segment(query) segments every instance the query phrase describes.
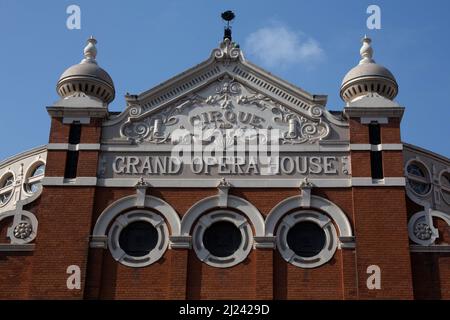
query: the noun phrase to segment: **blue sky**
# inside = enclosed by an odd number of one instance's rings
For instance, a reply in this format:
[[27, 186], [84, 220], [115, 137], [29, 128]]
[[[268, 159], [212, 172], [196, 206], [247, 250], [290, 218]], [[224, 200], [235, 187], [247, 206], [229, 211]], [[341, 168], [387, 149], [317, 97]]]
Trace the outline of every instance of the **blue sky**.
[[[402, 129], [402, 140], [450, 157], [450, 45], [448, 40], [450, 3], [446, 0], [418, 1], [372, 1], [350, 0], [343, 1], [321, 0], [307, 1], [291, 0], [265, 1], [235, 0], [91, 1], [46, 1], [0, 0], [0, 35], [2, 46], [0, 53], [0, 109], [0, 160], [48, 141], [50, 120], [45, 107], [58, 100], [55, 85], [61, 73], [68, 67], [79, 62], [86, 39], [92, 34], [98, 39], [98, 62], [114, 79], [117, 95], [109, 110], [122, 111], [125, 105], [123, 97], [126, 92], [140, 93], [206, 59], [222, 38], [223, 24], [219, 16], [222, 11], [232, 8], [238, 16], [233, 25], [234, 40], [241, 44], [247, 59], [313, 94], [325, 94], [329, 96], [328, 109], [341, 110], [344, 104], [338, 96], [342, 78], [359, 60], [360, 39], [366, 33], [373, 38], [375, 60], [389, 68], [396, 77], [401, 89], [397, 101], [406, 108]], [[380, 5], [382, 12], [382, 30], [367, 30], [367, 8], [371, 4]], [[81, 7], [81, 30], [68, 30], [66, 9], [71, 3]], [[277, 42], [280, 50], [275, 50], [271, 42]]]

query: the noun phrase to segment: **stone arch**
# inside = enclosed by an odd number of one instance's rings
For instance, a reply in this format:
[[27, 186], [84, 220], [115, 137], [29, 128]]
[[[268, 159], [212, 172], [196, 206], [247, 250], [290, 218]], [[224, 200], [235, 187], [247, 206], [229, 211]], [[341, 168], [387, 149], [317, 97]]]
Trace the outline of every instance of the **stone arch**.
[[132, 196], [128, 196], [118, 200], [113, 203], [104, 210], [97, 220], [94, 228], [92, 237], [93, 239], [107, 236], [107, 230], [109, 225], [115, 218], [126, 210], [133, 208], [143, 209], [150, 208], [157, 211], [159, 213], [166, 219], [168, 224], [170, 227], [172, 236], [176, 236], [180, 235], [181, 226], [179, 217], [177, 213], [171, 205], [159, 198], [152, 196], [145, 196], [144, 206], [137, 206], [138, 197], [134, 195]]
[[197, 219], [208, 210], [216, 208], [223, 209], [230, 208], [235, 209], [243, 213], [250, 221], [255, 231], [255, 236], [264, 236], [265, 225], [264, 220], [259, 210], [248, 201], [242, 198], [232, 195], [228, 195], [226, 206], [221, 205], [221, 197], [218, 195], [202, 199], [196, 203], [186, 212], [181, 221], [181, 236], [189, 236], [193, 226]]
[[265, 228], [265, 236], [274, 236], [275, 230], [278, 223], [283, 216], [291, 210], [300, 208], [309, 209], [316, 209], [326, 213], [335, 223], [338, 228], [340, 237], [352, 237], [353, 235], [351, 225], [345, 213], [334, 203], [324, 198], [317, 196], [311, 196], [310, 206], [305, 208], [302, 196], [294, 196], [286, 199], [277, 204], [270, 212], [266, 219]]

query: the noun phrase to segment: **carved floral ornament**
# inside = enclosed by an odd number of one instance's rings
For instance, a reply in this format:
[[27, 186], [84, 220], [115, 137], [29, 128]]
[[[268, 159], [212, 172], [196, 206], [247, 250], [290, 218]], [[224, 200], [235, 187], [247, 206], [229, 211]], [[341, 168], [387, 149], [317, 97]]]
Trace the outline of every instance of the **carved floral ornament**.
[[[156, 113], [143, 113], [143, 109], [137, 105], [131, 107], [129, 111], [129, 119], [121, 126], [121, 135], [134, 142], [139, 143], [145, 142], [156, 144], [177, 144], [194, 136], [194, 128], [200, 129], [203, 134], [200, 138], [204, 144], [217, 143], [217, 132], [219, 131], [224, 139], [218, 140], [229, 141], [229, 135], [241, 135], [240, 130], [251, 129], [279, 129], [281, 133], [280, 144], [295, 144], [314, 143], [327, 137], [330, 132], [330, 126], [322, 120], [323, 109], [319, 106], [313, 106], [307, 114], [298, 113], [266, 96], [248, 89], [227, 75], [218, 80], [213, 92], [205, 97], [198, 94], [193, 94], [175, 104], [165, 108], [161, 111]], [[212, 139], [211, 134], [215, 135], [215, 139]]]

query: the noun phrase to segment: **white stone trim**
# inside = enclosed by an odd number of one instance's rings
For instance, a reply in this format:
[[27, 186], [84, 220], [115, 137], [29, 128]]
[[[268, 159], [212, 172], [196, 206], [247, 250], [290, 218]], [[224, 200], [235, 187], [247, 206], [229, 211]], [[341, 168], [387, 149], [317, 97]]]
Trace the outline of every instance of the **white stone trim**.
[[[374, 180], [370, 177], [355, 177], [350, 179], [342, 178], [307, 179], [317, 188], [346, 188], [360, 186], [406, 186], [406, 179], [403, 177], [397, 177], [385, 178], [381, 180]], [[64, 179], [64, 177], [45, 177], [42, 182], [44, 186], [88, 186], [111, 187], [135, 187], [137, 178], [110, 178], [104, 179], [92, 177], [78, 177], [75, 179]], [[227, 178], [227, 181], [235, 188], [298, 188], [300, 181], [297, 179], [282, 179], [270, 178], [273, 176], [267, 176], [267, 178], [252, 179], [236, 178]], [[151, 187], [160, 188], [217, 188], [220, 179], [204, 179], [200, 178], [196, 179], [154, 178], [149, 177], [148, 183]]]
[[[313, 210], [319, 210], [330, 216], [338, 228], [340, 238], [341, 237], [353, 237], [351, 225], [345, 213], [335, 204], [327, 199], [313, 195], [311, 198], [311, 202], [309, 207]], [[303, 196], [293, 196], [282, 201], [275, 206], [269, 213], [266, 219], [265, 226], [266, 236], [274, 236], [276, 228], [282, 217], [292, 210], [305, 208], [303, 202]]]
[[[168, 230], [167, 226], [163, 218], [159, 215], [149, 211], [141, 210], [134, 210], [132, 211], [117, 217], [111, 227], [108, 234], [108, 247], [114, 259], [123, 265], [135, 268], [144, 267], [152, 264], [158, 261], [164, 254], [167, 249], [169, 243]], [[157, 230], [158, 238], [156, 245], [147, 255], [141, 257], [129, 256], [120, 246], [119, 240], [120, 234], [125, 227], [132, 223], [139, 221], [144, 221], [152, 225]]]
[[415, 253], [450, 253], [450, 245], [440, 245], [426, 246], [414, 245], [410, 245], [410, 252]]
[[379, 186], [383, 187], [400, 186], [404, 187], [406, 184], [406, 179], [403, 177], [396, 177], [386, 178], [379, 180], [375, 180], [370, 177], [353, 177], [352, 180], [352, 186], [354, 187], [367, 186], [375, 186], [373, 187]]
[[[137, 196], [133, 195], [119, 199], [106, 208], [98, 218], [94, 227], [91, 239], [90, 246], [94, 248], [104, 247], [104, 241], [108, 227], [113, 220], [119, 215], [132, 208], [136, 208]], [[163, 216], [169, 225], [172, 236], [179, 236], [180, 234], [181, 226], [179, 217], [176, 211], [166, 202], [154, 196], [145, 196], [144, 208], [154, 210]]]
[[[408, 223], [408, 230], [409, 238], [415, 243], [421, 246], [432, 246], [439, 237], [439, 233], [438, 229], [434, 226], [433, 222], [433, 218], [438, 218], [444, 220], [450, 227], [450, 215], [440, 211], [429, 209], [431, 208], [424, 208], [426, 210], [415, 213], [410, 219]], [[420, 223], [429, 230], [429, 238], [421, 239], [415, 234], [415, 228], [418, 223]]]
[[[431, 194], [432, 194], [434, 186], [432, 182], [432, 174], [430, 169], [428, 165], [417, 156], [416, 157], [409, 159], [406, 163], [404, 167], [406, 185], [406, 192], [410, 199], [419, 204], [423, 206], [427, 206], [430, 201], [428, 199]], [[428, 180], [429, 187], [429, 191], [425, 194], [419, 194], [412, 188], [408, 182], [409, 176], [408, 167], [415, 162], [425, 170], [426, 179]]]
[[[232, 267], [240, 263], [246, 259], [252, 248], [253, 242], [252, 229], [245, 217], [232, 211], [224, 210], [217, 210], [219, 211], [214, 211], [202, 216], [196, 223], [193, 232], [192, 240], [194, 250], [199, 260], [211, 266], [219, 268], [227, 268]], [[211, 254], [204, 245], [203, 240], [204, 233], [206, 229], [215, 223], [220, 222], [221, 221], [225, 221], [233, 223], [239, 230], [241, 234], [241, 243], [237, 250], [232, 255], [225, 257], [218, 257]]]
[[12, 165], [20, 161], [21, 160], [29, 158], [35, 156], [41, 156], [45, 158], [47, 150], [47, 145], [43, 145], [45, 146], [40, 146], [24, 152], [18, 154], [6, 159], [2, 161], [0, 161], [0, 169], [9, 166], [7, 165]]
[[[235, 188], [298, 188], [301, 180], [295, 179], [280, 179], [272, 178], [275, 176], [267, 176], [267, 178], [252, 179], [238, 178], [227, 178], [227, 181]], [[167, 188], [175, 187], [184, 188], [216, 188], [220, 180], [221, 179], [204, 179], [200, 178], [196, 179], [150, 178], [148, 181], [152, 187]], [[309, 179], [309, 181], [319, 188], [343, 188], [352, 186], [351, 179], [338, 178], [336, 179]], [[98, 179], [98, 186], [107, 187], [134, 187], [137, 178], [109, 178], [107, 179]]]
[[450, 174], [450, 167], [448, 168], [443, 170], [442, 169], [438, 175], [438, 180], [440, 188], [440, 191], [443, 202], [450, 206], [450, 189], [446, 186], [443, 185], [442, 182], [444, 174]]
[[256, 237], [255, 235], [254, 240], [254, 248], [257, 249], [275, 249], [276, 247], [276, 238], [273, 236]]
[[47, 147], [48, 150], [53, 150], [60, 151], [58, 150], [79, 151], [97, 151], [101, 149], [101, 145], [99, 144], [94, 144], [84, 143], [78, 144], [58, 143], [49, 143]]
[[373, 152], [382, 151], [402, 151], [403, 149], [403, 144], [381, 144], [377, 145], [365, 144], [351, 144], [349, 148], [353, 151], [375, 151]]
[[0, 186], [3, 184], [8, 176], [12, 176], [13, 180], [12, 184], [3, 188], [0, 187], [0, 189], [2, 193], [3, 194], [7, 192], [11, 192], [10, 196], [9, 197], [5, 203], [1, 204], [0, 203], [0, 208], [4, 207], [11, 201], [14, 196], [15, 192], [14, 192], [17, 181], [17, 176], [14, 171], [13, 171], [9, 169], [3, 173], [0, 177]]
[[45, 171], [43, 175], [42, 175], [35, 177], [32, 178], [31, 175], [35, 169], [36, 169], [41, 165], [42, 165], [46, 166], [46, 162], [44, 159], [40, 159], [36, 161], [35, 161], [29, 165], [25, 171], [25, 174], [23, 184], [22, 183], [23, 191], [29, 196], [35, 195], [33, 193], [28, 190], [28, 185], [31, 183], [35, 183], [39, 181], [41, 181], [40, 191], [35, 192], [40, 195], [42, 192], [42, 180], [45, 176]]
[[63, 120], [63, 124], [71, 124], [75, 122], [79, 122], [81, 124], [89, 124], [91, 118], [89, 117], [83, 117], [79, 116], [81, 117], [64, 117]]
[[192, 237], [190, 236], [171, 236], [170, 239], [170, 248], [173, 249], [191, 249], [192, 247]]
[[[300, 268], [316, 268], [328, 262], [334, 255], [338, 246], [338, 240], [335, 228], [330, 218], [318, 212], [307, 210], [299, 210], [284, 217], [277, 229], [277, 234], [276, 238], [277, 244], [277, 248], [283, 258], [288, 262]], [[315, 223], [324, 231], [326, 240], [323, 248], [318, 254], [312, 257], [302, 257], [297, 255], [294, 251], [290, 249], [287, 240], [287, 236], [290, 229], [298, 223], [307, 221]]]
[[[13, 221], [11, 226], [7, 230], [7, 236], [10, 240], [11, 245], [22, 245], [31, 243], [36, 238], [39, 224], [37, 218], [33, 213], [23, 210], [22, 211], [22, 206], [20, 206], [14, 210], [5, 212], [0, 214], [0, 222], [7, 218], [13, 217]], [[14, 236], [14, 228], [21, 223], [28, 223], [31, 227], [31, 233], [25, 239], [18, 238]]]
[[362, 125], [363, 124], [370, 124], [373, 122], [375, 122], [379, 124], [387, 124], [389, 123], [389, 119], [386, 117], [361, 117], [360, 121]]
[[35, 244], [0, 244], [0, 252], [27, 252], [34, 251], [35, 249]]
[[97, 184], [97, 178], [95, 177], [77, 177], [74, 179], [66, 179], [63, 177], [44, 177], [42, 181], [42, 185], [45, 186], [63, 186], [67, 187], [76, 186], [96, 186]]
[[372, 118], [377, 117], [390, 118], [390, 117], [394, 118], [398, 118], [402, 119], [404, 114], [405, 108], [400, 106], [390, 107], [358, 107], [353, 106], [349, 107], [344, 107], [344, 116], [351, 118]]
[[[196, 203], [186, 212], [181, 221], [181, 235], [186, 236], [190, 235], [195, 222], [208, 210], [220, 208], [220, 196], [216, 195], [202, 199]], [[228, 199], [227, 208], [235, 209], [243, 213], [250, 221], [255, 231], [255, 236], [264, 236], [264, 230], [265, 226], [263, 217], [256, 207], [246, 200], [229, 194]]]
[[376, 149], [372, 148], [372, 151], [403, 151], [403, 144], [381, 144], [378, 149]]
[[[103, 152], [125, 152], [129, 153], [134, 152], [138, 153], [141, 152], [172, 152], [174, 147], [173, 145], [161, 144], [133, 144], [126, 140], [123, 143], [125, 144], [119, 144], [118, 141], [107, 140], [103, 140], [100, 149]], [[347, 142], [336, 141], [336, 143], [329, 143], [335, 141], [328, 141], [324, 140], [317, 144], [287, 145], [279, 145], [279, 153], [302, 152], [322, 153], [339, 152], [350, 152], [350, 144]]]

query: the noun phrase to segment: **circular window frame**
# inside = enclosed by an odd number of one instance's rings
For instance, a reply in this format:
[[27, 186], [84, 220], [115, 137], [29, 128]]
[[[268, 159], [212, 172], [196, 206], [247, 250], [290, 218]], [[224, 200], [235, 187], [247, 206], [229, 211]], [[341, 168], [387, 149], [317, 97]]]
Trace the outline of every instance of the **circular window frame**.
[[5, 203], [0, 203], [0, 208], [5, 207], [10, 202], [14, 195], [14, 185], [16, 181], [16, 177], [13, 171], [9, 170], [8, 169], [0, 178], [0, 186], [2, 185], [7, 178], [8, 176], [12, 176], [13, 180], [13, 184], [11, 185], [12, 189], [11, 194], [8, 199]]
[[[405, 174], [407, 182], [407, 186], [410, 191], [416, 196], [420, 198], [425, 198], [429, 196], [432, 192], [433, 188], [431, 172], [426, 163], [418, 159], [411, 159], [406, 163], [405, 168]], [[426, 178], [425, 176], [425, 178], [428, 182], [429, 189], [427, 193], [421, 194], [417, 192], [413, 188], [410, 183], [410, 175], [408, 171], [408, 167], [413, 164], [415, 164], [425, 171]]]
[[[28, 166], [23, 184], [23, 191], [29, 196], [36, 195], [34, 194], [39, 194], [42, 190], [42, 183], [41, 186], [39, 191], [33, 193], [28, 187], [30, 185], [29, 180], [34, 170], [36, 170], [39, 166], [44, 165], [46, 168], [46, 162], [42, 160], [39, 160], [32, 163], [32, 164]], [[45, 170], [44, 173], [39, 181], [39, 182], [43, 183], [42, 182], [42, 181], [45, 176]]]
[[[440, 190], [442, 198], [446, 204], [450, 206], [450, 189], [447, 188], [450, 188], [446, 186], [444, 187], [443, 184], [444, 175], [447, 174], [450, 178], [450, 169], [448, 169], [440, 172], [439, 176], [439, 180]], [[447, 192], [443, 191], [443, 187], [447, 190], [449, 191]]]
[[[114, 221], [108, 233], [108, 247], [114, 259], [125, 266], [136, 268], [146, 267], [160, 260], [168, 248], [169, 242], [169, 231], [165, 220], [160, 215], [150, 211], [140, 210], [134, 210], [118, 216]], [[120, 246], [119, 240], [122, 230], [131, 223], [141, 221], [149, 223], [158, 231], [158, 240], [154, 249], [153, 249], [146, 255], [139, 257], [128, 255]]]
[[[202, 216], [196, 223], [193, 232], [193, 247], [198, 259], [210, 266], [218, 268], [229, 268], [237, 265], [246, 259], [252, 249], [253, 243], [253, 231], [246, 217], [233, 211], [223, 210], [217, 210]], [[204, 246], [203, 239], [204, 233], [206, 229], [215, 223], [224, 221], [232, 223], [238, 228], [241, 233], [241, 243], [236, 251], [232, 255], [225, 257], [220, 257], [212, 255], [208, 249]]]
[[[305, 269], [309, 269], [316, 268], [325, 264], [332, 259], [338, 247], [338, 239], [336, 229], [331, 219], [327, 216], [319, 212], [308, 210], [298, 210], [284, 217], [277, 228], [276, 237], [277, 248], [284, 260], [295, 266]], [[316, 224], [325, 232], [325, 244], [321, 251], [316, 255], [312, 257], [304, 257], [297, 255], [291, 248], [290, 250], [287, 240], [288, 231], [297, 224], [302, 222], [311, 222]]]
[[[421, 211], [416, 213], [412, 216], [408, 222], [408, 233], [410, 240], [419, 245], [424, 246], [432, 246], [439, 237], [439, 231], [434, 227], [433, 222], [433, 216], [424, 211]], [[430, 236], [428, 239], [420, 239], [415, 233], [415, 228], [418, 223], [422, 223], [429, 228]]]

